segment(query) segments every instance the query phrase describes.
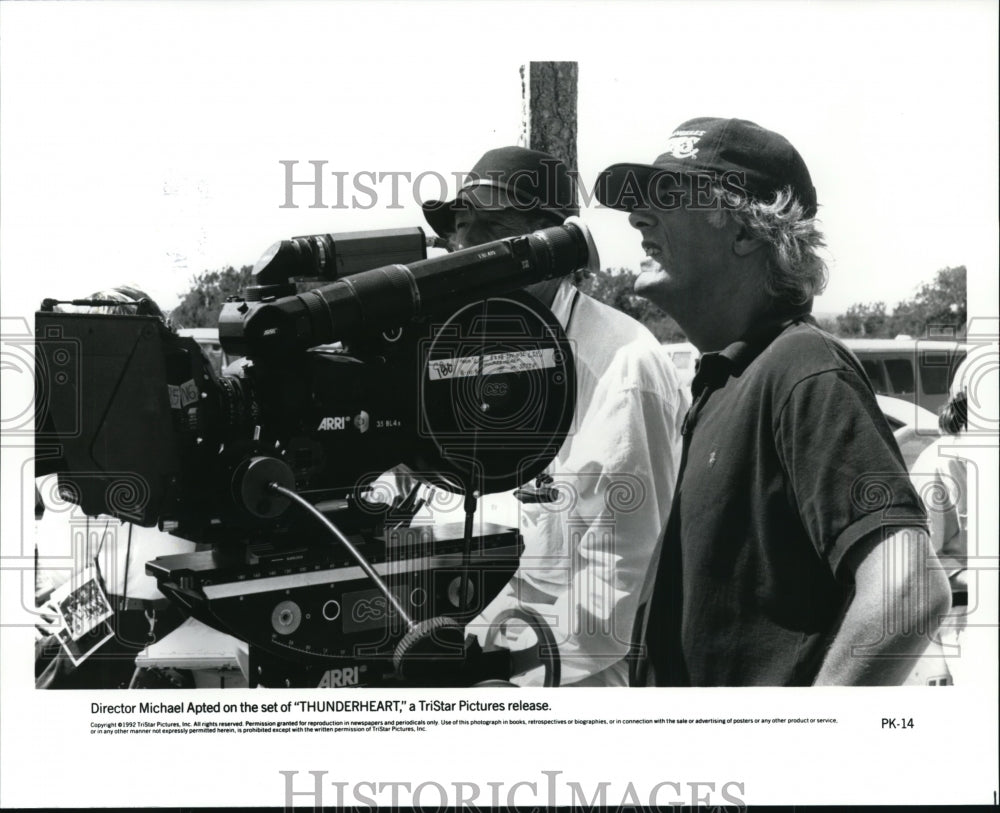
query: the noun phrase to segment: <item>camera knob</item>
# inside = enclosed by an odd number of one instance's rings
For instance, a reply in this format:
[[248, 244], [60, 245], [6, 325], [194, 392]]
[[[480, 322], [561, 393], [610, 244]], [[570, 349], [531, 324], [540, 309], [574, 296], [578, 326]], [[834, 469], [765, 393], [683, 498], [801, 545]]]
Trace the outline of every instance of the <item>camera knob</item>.
[[238, 469], [234, 477], [234, 491], [243, 507], [256, 517], [266, 519], [277, 517], [288, 507], [289, 501], [286, 497], [271, 493], [267, 488], [273, 482], [290, 489], [294, 488], [294, 475], [286, 463], [273, 457], [259, 456], [253, 458]]
[[442, 679], [446, 680], [441, 667], [451, 659], [456, 667], [461, 665], [464, 652], [464, 627], [454, 619], [446, 616], [438, 616], [418, 622], [411, 628], [397, 645], [393, 658], [394, 667], [403, 680], [414, 685], [442, 685]]

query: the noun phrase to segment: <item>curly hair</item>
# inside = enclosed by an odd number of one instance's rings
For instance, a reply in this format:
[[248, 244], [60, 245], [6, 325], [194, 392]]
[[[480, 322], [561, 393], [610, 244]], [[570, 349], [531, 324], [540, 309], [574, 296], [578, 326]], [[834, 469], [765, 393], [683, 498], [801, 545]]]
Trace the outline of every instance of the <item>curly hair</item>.
[[708, 213], [709, 221], [720, 229], [729, 217], [753, 236], [766, 242], [770, 249], [765, 289], [770, 296], [783, 303], [798, 305], [804, 304], [823, 291], [827, 283], [828, 273], [826, 263], [818, 253], [826, 244], [823, 236], [817, 227], [815, 218], [807, 215], [805, 208], [788, 187], [780, 191], [772, 202], [763, 202], [718, 186], [713, 189], [717, 206]]
[[[87, 299], [105, 301], [105, 305], [59, 305], [55, 307], [56, 312], [114, 315], [134, 315], [139, 313], [158, 317], [168, 328], [176, 327], [153, 299], [143, 290], [134, 285], [128, 284], [98, 291], [89, 295]], [[140, 302], [144, 303], [142, 309], [138, 311], [135, 306]]]
[[942, 408], [939, 416], [939, 427], [943, 433], [951, 435], [958, 435], [968, 428], [968, 415], [967, 396], [965, 392], [960, 392]]

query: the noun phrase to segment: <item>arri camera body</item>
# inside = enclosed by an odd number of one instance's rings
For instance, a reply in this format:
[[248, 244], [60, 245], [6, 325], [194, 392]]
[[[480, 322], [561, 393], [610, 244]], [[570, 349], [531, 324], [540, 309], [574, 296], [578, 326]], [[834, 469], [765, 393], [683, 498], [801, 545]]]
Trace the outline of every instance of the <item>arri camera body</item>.
[[[54, 454], [39, 459], [36, 474], [58, 474], [61, 494], [90, 515], [107, 514], [203, 543], [200, 552], [158, 558], [146, 565], [164, 594], [210, 625], [249, 642], [251, 684], [284, 686], [339, 683], [461, 685], [504, 676], [511, 668], [509, 653], [481, 653], [461, 627], [483, 609], [515, 572], [523, 545], [515, 529], [489, 527], [472, 537], [472, 514], [477, 496], [513, 489], [542, 473], [570, 431], [576, 394], [572, 349], [553, 314], [521, 288], [598, 264], [587, 227], [572, 217], [564, 225], [428, 259], [421, 229], [300, 237], [275, 243], [255, 265], [253, 286], [222, 306], [219, 337], [227, 353], [244, 357], [218, 376], [192, 339], [179, 337], [139, 301], [131, 313], [62, 313], [57, 300], [46, 300], [36, 315], [37, 440]], [[372, 499], [375, 478], [399, 465], [444, 491], [465, 495], [466, 523], [453, 526], [411, 526], [415, 492], [388, 502]]]

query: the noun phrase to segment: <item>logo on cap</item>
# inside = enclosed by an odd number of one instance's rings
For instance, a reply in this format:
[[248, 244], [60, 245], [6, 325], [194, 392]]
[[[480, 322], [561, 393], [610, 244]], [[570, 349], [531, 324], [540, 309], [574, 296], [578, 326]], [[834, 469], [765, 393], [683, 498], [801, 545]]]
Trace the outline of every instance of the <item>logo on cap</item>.
[[700, 130], [692, 130], [690, 131], [675, 131], [667, 142], [667, 152], [674, 157], [679, 159], [696, 157], [699, 149], [695, 146], [706, 131]]

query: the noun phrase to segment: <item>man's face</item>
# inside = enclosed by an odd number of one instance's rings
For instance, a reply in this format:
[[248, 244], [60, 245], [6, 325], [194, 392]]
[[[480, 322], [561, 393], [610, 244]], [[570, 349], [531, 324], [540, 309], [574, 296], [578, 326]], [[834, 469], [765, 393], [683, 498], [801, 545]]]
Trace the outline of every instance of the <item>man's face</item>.
[[[522, 211], [512, 207], [499, 208], [495, 206], [488, 208], [478, 207], [465, 198], [468, 205], [456, 211], [454, 232], [450, 237], [452, 248], [456, 250], [480, 245], [484, 243], [525, 234], [553, 225], [552, 221], [543, 213]], [[550, 307], [561, 279], [554, 279], [527, 286], [523, 289], [537, 298], [544, 304]]]
[[457, 211], [455, 217], [455, 231], [450, 237], [455, 249], [467, 248], [493, 241], [528, 233], [551, 224], [535, 214], [518, 210], [512, 207], [501, 208], [496, 205], [486, 208], [461, 195], [461, 198], [467, 204]]
[[709, 301], [726, 290], [732, 265], [731, 229], [728, 225], [718, 228], [709, 222], [708, 213], [681, 205], [675, 208], [666, 209], [644, 206], [631, 211], [628, 222], [642, 234], [642, 247], [654, 263], [648, 264], [636, 279], [635, 292], [670, 312], [699, 300]]

